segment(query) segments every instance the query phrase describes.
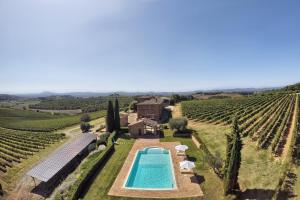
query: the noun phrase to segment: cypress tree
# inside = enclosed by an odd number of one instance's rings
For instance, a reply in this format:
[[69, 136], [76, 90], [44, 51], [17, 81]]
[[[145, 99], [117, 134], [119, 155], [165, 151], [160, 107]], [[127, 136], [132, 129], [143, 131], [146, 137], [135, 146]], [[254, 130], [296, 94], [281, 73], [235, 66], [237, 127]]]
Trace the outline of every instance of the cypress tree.
[[120, 129], [120, 120], [119, 107], [119, 103], [117, 97], [115, 100], [115, 105], [114, 120], [114, 124], [115, 122], [114, 129], [117, 131], [121, 130]]
[[0, 196], [2, 196], [4, 194], [1, 183], [0, 184]]
[[233, 125], [232, 135], [227, 137], [227, 148], [228, 148], [226, 157], [227, 159], [225, 164], [225, 168], [224, 181], [224, 189], [225, 195], [231, 192], [236, 189], [239, 189], [238, 180], [238, 176], [241, 163], [241, 157], [242, 143], [237, 119], [235, 119]]
[[223, 174], [224, 176], [227, 172], [228, 167], [231, 153], [232, 145], [233, 135], [231, 132], [230, 134], [226, 134], [226, 139], [227, 143], [226, 150], [226, 157], [225, 164], [223, 170]]
[[113, 104], [111, 100], [109, 100], [108, 105], [106, 119], [106, 128], [107, 132], [108, 132], [112, 133], [114, 130], [114, 113]]

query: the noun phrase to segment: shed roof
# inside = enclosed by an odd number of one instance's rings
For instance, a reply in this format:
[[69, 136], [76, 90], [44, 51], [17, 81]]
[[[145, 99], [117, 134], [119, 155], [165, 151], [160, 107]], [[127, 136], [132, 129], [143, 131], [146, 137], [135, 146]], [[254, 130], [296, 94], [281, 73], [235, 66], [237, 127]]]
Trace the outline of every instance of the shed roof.
[[139, 124], [143, 124], [144, 123], [143, 120], [138, 120], [140, 121], [136, 121], [132, 123], [131, 123], [128, 125], [129, 127], [134, 126]]
[[146, 125], [154, 127], [158, 125], [158, 122], [155, 121], [148, 118], [143, 118], [144, 125], [145, 123]]
[[80, 153], [91, 143], [95, 140], [96, 140], [96, 135], [88, 133], [84, 134], [74, 141], [64, 146], [63, 148], [49, 156], [46, 160], [37, 165], [28, 172], [27, 171], [27, 175], [35, 178], [41, 181], [46, 182], [50, 180], [53, 177], [61, 170], [73, 159]]

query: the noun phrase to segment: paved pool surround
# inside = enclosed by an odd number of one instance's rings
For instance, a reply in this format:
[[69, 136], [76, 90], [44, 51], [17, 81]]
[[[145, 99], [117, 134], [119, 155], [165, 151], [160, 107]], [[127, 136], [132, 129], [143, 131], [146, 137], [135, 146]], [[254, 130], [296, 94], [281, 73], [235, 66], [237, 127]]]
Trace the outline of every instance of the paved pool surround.
[[[197, 180], [194, 175], [190, 174], [186, 174], [184, 175], [180, 173], [179, 162], [184, 160], [183, 156], [177, 156], [176, 153], [175, 146], [181, 144], [178, 142], [160, 142], [159, 139], [137, 139], [135, 142], [116, 179], [109, 191], [108, 195], [115, 196], [119, 196], [141, 198], [176, 198], [199, 197], [204, 195]], [[152, 147], [154, 146], [164, 148], [170, 150], [172, 160], [173, 164], [175, 177], [176, 181], [176, 188], [168, 190], [151, 190], [133, 189], [129, 189], [123, 186], [130, 172], [131, 167], [136, 155], [136, 152], [143, 149], [147, 147]]]
[[158, 147], [146, 147], [146, 148], [137, 152], [129, 174], [127, 179], [124, 183], [124, 187], [128, 189], [156, 190], [170, 190], [176, 188], [176, 184], [170, 150]]

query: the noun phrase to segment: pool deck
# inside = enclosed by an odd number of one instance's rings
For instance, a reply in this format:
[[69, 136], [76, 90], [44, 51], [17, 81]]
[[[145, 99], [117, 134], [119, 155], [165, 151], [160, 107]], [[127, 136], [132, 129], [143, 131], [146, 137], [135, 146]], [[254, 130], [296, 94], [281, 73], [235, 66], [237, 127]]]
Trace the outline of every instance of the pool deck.
[[[122, 168], [119, 173], [108, 194], [112, 196], [118, 196], [140, 198], [159, 198], [157, 199], [166, 198], [179, 198], [198, 197], [203, 196], [203, 193], [198, 182], [196, 177], [192, 174], [181, 174], [179, 166], [180, 161], [184, 160], [184, 156], [177, 156], [176, 153], [175, 146], [181, 143], [177, 142], [160, 142], [159, 139], [137, 139], [134, 144], [125, 161]], [[150, 146], [155, 146], [165, 148], [170, 150], [173, 163], [175, 176], [177, 185], [177, 188], [172, 190], [146, 190], [128, 189], [124, 188], [124, 183], [126, 180], [136, 153], [139, 150]]]

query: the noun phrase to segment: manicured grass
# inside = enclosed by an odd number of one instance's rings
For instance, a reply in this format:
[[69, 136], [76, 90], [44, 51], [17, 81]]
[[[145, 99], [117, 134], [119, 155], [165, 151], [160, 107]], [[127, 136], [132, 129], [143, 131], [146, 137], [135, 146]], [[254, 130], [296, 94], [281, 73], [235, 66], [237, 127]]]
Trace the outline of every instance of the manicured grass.
[[91, 200], [113, 199], [117, 199], [117, 197], [111, 197], [107, 195], [107, 194], [109, 190], [120, 170], [135, 140], [131, 139], [118, 139], [118, 145], [115, 145], [115, 151], [111, 157], [98, 175], [90, 187], [85, 196], [84, 199]]
[[284, 169], [284, 165], [282, 165], [280, 161], [275, 161], [270, 151], [264, 150], [258, 150], [255, 144], [247, 138], [243, 139], [244, 146], [242, 150], [242, 164], [240, 170], [239, 182], [242, 190], [247, 190], [245, 189], [251, 190], [258, 189], [271, 190], [275, 189], [282, 174]]
[[217, 176], [204, 160], [202, 151], [198, 149], [197, 148], [194, 144], [191, 138], [187, 138], [173, 137], [172, 131], [169, 129], [165, 130], [164, 131], [164, 138], [161, 138], [160, 142], [169, 142], [178, 141], [188, 146], [189, 148], [186, 152], [190, 160], [194, 161], [196, 165], [196, 171], [197, 173], [200, 177], [200, 182], [201, 182], [200, 186], [204, 193], [204, 197], [200, 199], [205, 199], [209, 200], [214, 199], [224, 199], [223, 194], [223, 185], [221, 179], [217, 177]]
[[[242, 139], [244, 144], [242, 151], [242, 162], [239, 174], [239, 182], [241, 189], [244, 192], [240, 195], [245, 196], [250, 195], [253, 197], [261, 197], [270, 198], [273, 192], [276, 187], [284, 169], [284, 167], [280, 161], [275, 161], [275, 160], [270, 151], [266, 150], [257, 149], [256, 143], [251, 141], [248, 137]], [[191, 125], [197, 132], [208, 148], [213, 154], [220, 153], [223, 159], [225, 159], [226, 143], [226, 139], [225, 134], [231, 132], [230, 127], [223, 126], [198, 122], [192, 122]]]
[[226, 145], [226, 139], [225, 134], [226, 134], [230, 133], [231, 129], [231, 127], [230, 126], [216, 125], [200, 122], [190, 122], [190, 127], [191, 127], [195, 130], [211, 152], [215, 154], [215, 153], [219, 152], [222, 158], [225, 159]]
[[[115, 146], [115, 151], [100, 173], [98, 175], [87, 192], [84, 198], [86, 200], [129, 200], [133, 199], [138, 200], [145, 200], [145, 198], [140, 199], [136, 198], [118, 197], [108, 196], [107, 194], [114, 181], [120, 170], [133, 144], [134, 140], [132, 139], [129, 140], [125, 139], [119, 139], [118, 142], [120, 144]], [[201, 188], [209, 193], [206, 197], [200, 199], [222, 199], [221, 196], [222, 190], [215, 191], [215, 187], [222, 187], [221, 183], [217, 177], [213, 173], [205, 163], [203, 166], [203, 159], [201, 152], [195, 147], [190, 138], [174, 138], [170, 133], [166, 133], [166, 137], [161, 139], [162, 142], [175, 141], [179, 141], [189, 146], [188, 154], [190, 155], [190, 159], [196, 160], [196, 166], [202, 181]], [[195, 200], [200, 198], [186, 198], [182, 200]]]

